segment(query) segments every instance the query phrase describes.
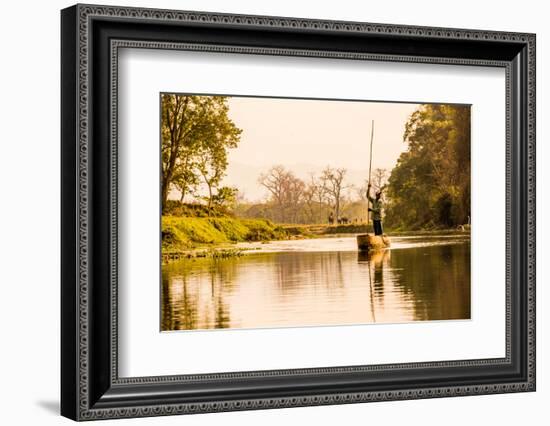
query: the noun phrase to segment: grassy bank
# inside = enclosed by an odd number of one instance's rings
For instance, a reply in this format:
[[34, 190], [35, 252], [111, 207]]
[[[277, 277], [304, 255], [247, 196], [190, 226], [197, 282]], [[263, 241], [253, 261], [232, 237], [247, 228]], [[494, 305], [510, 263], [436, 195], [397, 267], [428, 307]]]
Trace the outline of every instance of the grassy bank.
[[279, 240], [289, 238], [289, 233], [279, 226], [267, 220], [261, 219], [244, 219], [228, 217], [216, 217], [210, 218], [194, 217], [162, 216], [162, 246], [163, 252], [175, 252], [184, 251], [211, 246], [238, 242]]
[[[365, 224], [330, 225], [279, 225], [265, 219], [249, 219], [230, 217], [196, 217], [162, 216], [162, 247], [163, 255], [168, 258], [185, 256], [214, 257], [237, 256], [241, 252], [230, 247], [231, 243], [281, 240], [297, 238], [317, 238], [329, 235], [342, 234], [352, 234], [372, 232], [372, 227]], [[407, 231], [386, 229], [387, 234], [391, 236], [420, 235], [438, 234], [439, 235], [464, 233], [456, 230], [439, 229]]]
[[[290, 235], [300, 236], [304, 238], [321, 237], [326, 235], [347, 234], [372, 233], [373, 229], [372, 225], [357, 223], [359, 224], [333, 225], [323, 224], [301, 225], [282, 225]], [[397, 236], [416, 235], [443, 235], [460, 234], [465, 232], [455, 229], [441, 228], [419, 229], [413, 229], [407, 230], [384, 227], [384, 232], [389, 235]]]

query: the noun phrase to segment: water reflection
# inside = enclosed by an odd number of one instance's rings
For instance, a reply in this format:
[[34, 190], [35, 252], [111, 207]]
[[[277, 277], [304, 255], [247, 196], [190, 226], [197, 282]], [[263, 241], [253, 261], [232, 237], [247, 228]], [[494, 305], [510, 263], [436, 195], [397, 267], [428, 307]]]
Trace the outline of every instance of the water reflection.
[[[237, 258], [221, 259], [186, 259], [164, 266], [162, 270], [162, 330], [183, 330], [231, 328], [244, 328], [379, 323], [470, 318], [470, 241], [420, 241], [407, 241], [401, 248], [398, 241], [396, 248], [367, 255], [353, 251], [298, 251], [256, 253]], [[348, 244], [345, 238], [339, 240], [338, 244]]]

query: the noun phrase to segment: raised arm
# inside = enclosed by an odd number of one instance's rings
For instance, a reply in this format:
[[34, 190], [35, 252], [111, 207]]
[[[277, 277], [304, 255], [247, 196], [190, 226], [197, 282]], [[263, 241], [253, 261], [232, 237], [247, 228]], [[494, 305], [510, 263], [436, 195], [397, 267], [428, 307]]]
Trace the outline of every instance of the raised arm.
[[374, 199], [372, 198], [370, 194], [371, 185], [369, 182], [367, 189], [367, 194], [366, 192], [367, 198], [370, 202], [374, 202]]

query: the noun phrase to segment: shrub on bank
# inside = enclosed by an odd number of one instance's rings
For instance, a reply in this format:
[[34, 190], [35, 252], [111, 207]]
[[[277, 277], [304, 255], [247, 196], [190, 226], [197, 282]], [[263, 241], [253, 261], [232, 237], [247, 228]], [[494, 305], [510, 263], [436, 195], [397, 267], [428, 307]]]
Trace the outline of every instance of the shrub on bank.
[[218, 205], [214, 205], [209, 209], [207, 205], [198, 203], [181, 203], [175, 200], [167, 200], [166, 206], [163, 215], [167, 216], [194, 217], [231, 217], [233, 216], [229, 210], [223, 206]]

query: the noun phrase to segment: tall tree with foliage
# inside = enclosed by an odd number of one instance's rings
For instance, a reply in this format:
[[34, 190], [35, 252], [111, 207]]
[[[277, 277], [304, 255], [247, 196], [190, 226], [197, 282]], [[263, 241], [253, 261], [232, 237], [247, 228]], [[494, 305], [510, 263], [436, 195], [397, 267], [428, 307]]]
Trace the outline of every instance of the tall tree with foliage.
[[390, 226], [412, 229], [431, 227], [453, 227], [467, 222], [470, 212], [470, 108], [465, 106], [442, 104], [425, 104], [412, 114], [405, 127], [404, 140], [408, 145], [408, 149], [400, 155], [396, 166], [391, 172], [387, 194], [389, 201], [386, 211], [386, 220]]
[[209, 187], [209, 204], [211, 204], [213, 191], [223, 176], [227, 165], [227, 149], [236, 147], [240, 139], [241, 132], [228, 117], [227, 97], [215, 96], [202, 96], [163, 94], [161, 98], [162, 120], [161, 130], [162, 146], [162, 207], [164, 212], [170, 189], [173, 185], [180, 191], [182, 202], [186, 193], [193, 190], [199, 183], [200, 176]]

